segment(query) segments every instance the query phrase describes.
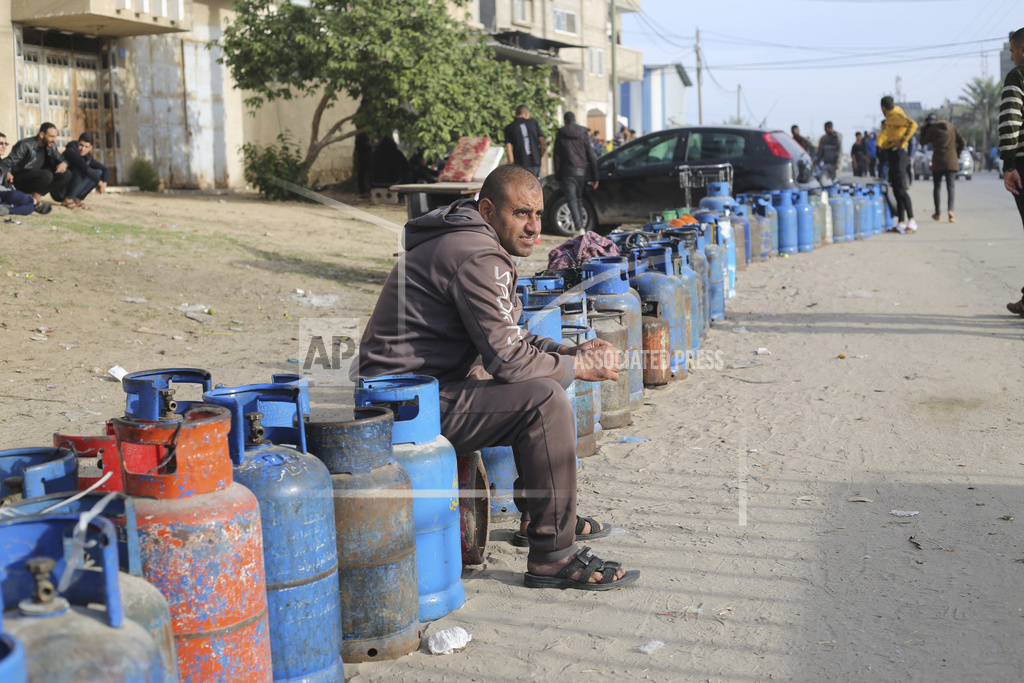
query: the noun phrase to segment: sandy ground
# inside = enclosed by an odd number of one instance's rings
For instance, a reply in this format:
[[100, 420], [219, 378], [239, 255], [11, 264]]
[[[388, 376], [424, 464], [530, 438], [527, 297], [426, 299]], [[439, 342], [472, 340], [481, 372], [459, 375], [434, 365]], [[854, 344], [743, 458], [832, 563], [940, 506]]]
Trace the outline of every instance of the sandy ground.
[[[679, 681], [1019, 681], [1024, 675], [1024, 620], [1021, 474], [1024, 460], [1018, 449], [1023, 371], [1018, 359], [1024, 323], [1003, 309], [1024, 283], [1018, 264], [1024, 241], [1013, 204], [993, 174], [958, 182], [958, 224], [931, 222], [931, 184], [918, 181], [911, 189], [922, 230], [914, 236], [885, 235], [752, 266], [741, 274], [726, 320], [712, 331], [706, 348], [723, 361], [661, 391], [650, 391], [632, 427], [607, 433], [597, 454], [582, 461], [579, 476], [581, 511], [620, 528], [619, 534], [593, 543], [597, 555], [643, 570], [640, 584], [610, 593], [534, 590], [522, 586], [526, 552], [507, 543], [513, 524], [493, 528], [486, 564], [464, 571], [468, 600], [462, 609], [426, 627], [427, 634], [459, 624], [473, 635], [469, 648], [451, 656], [431, 656], [422, 650], [394, 661], [346, 666], [349, 681], [502, 681], [576, 679]], [[0, 224], [0, 417], [6, 448], [48, 444], [51, 432], [100, 433], [102, 421], [124, 409], [120, 388], [102, 378], [107, 368], [204, 367], [225, 384], [265, 381], [272, 372], [295, 370], [298, 319], [319, 316], [366, 316], [397, 249], [396, 236], [317, 205], [268, 205], [248, 197], [120, 196], [96, 197], [92, 212], [32, 217], [21, 226]], [[341, 394], [313, 389], [314, 417], [336, 416]], [[210, 324], [195, 322], [173, 307], [201, 303], [215, 310]], [[340, 298], [319, 309], [293, 294], [298, 289]], [[373, 211], [399, 223], [405, 216], [400, 206]], [[645, 443], [612, 443], [621, 436], [641, 436]], [[557, 240], [548, 238], [527, 273]], [[729, 367], [755, 357], [766, 362], [752, 367]]]

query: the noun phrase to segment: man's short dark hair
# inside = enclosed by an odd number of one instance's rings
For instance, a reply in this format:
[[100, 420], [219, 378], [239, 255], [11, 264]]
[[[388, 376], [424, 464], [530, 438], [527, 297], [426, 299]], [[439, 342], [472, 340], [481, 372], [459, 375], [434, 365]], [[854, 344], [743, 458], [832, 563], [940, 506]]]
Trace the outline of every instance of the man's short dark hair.
[[1009, 40], [1010, 43], [1017, 46], [1024, 44], [1024, 28], [1021, 28], [1011, 33]]
[[521, 104], [515, 109], [515, 115], [518, 116], [529, 113], [529, 109], [527, 105]]
[[91, 145], [95, 145], [94, 138], [92, 134], [88, 132], [82, 132], [78, 138], [78, 142], [83, 142], [87, 143]]
[[894, 99], [890, 96], [884, 96], [880, 102], [882, 108], [888, 110], [894, 108]]
[[799, 130], [799, 126], [797, 124], [793, 124], [791, 127], [791, 131], [795, 129]]
[[39, 129], [39, 134], [43, 134], [47, 133], [51, 129], [55, 129], [57, 128], [55, 124], [48, 122], [44, 122]]
[[824, 127], [826, 128], [833, 127], [833, 122], [831, 121], [827, 121], [824, 123]]
[[563, 114], [563, 120], [566, 125], [570, 125], [576, 123], [576, 118], [573, 112], [568, 111]]
[[540, 188], [540, 183], [533, 173], [524, 167], [512, 164], [506, 164], [498, 167], [487, 176], [481, 188], [479, 197], [480, 201], [487, 199], [497, 207], [503, 206], [508, 196], [508, 186], [515, 184], [531, 188]]

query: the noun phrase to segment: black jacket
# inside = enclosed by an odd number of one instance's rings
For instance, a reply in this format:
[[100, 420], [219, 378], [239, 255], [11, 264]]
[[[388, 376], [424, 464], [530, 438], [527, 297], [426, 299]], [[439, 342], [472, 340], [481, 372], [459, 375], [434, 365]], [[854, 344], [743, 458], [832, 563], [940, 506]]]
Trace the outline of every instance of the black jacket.
[[598, 180], [597, 158], [590, 140], [590, 131], [585, 127], [578, 124], [570, 124], [559, 129], [556, 135], [553, 150], [554, 173], [556, 177], [570, 175], [580, 175], [579, 171], [575, 173], [569, 169], [578, 169], [586, 172], [589, 181]]
[[105, 165], [91, 157], [91, 155], [79, 155], [78, 141], [71, 141], [66, 147], [63, 155], [70, 168], [77, 174], [86, 176], [95, 182], [109, 182], [110, 171]]
[[0, 170], [5, 175], [10, 172], [16, 175], [24, 171], [45, 168], [53, 169], [66, 159], [58, 152], [55, 145], [39, 148], [38, 137], [28, 137], [16, 143], [7, 158], [0, 160]]

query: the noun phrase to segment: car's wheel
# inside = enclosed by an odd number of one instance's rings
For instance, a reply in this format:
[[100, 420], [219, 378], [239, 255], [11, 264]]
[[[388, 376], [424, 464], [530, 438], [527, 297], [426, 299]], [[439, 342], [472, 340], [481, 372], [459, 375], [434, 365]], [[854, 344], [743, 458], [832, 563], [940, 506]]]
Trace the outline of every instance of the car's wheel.
[[970, 180], [972, 179], [973, 175], [974, 174], [967, 174], [969, 175], [965, 175], [965, 180], [971, 181]]
[[[567, 237], [571, 237], [581, 234], [585, 231], [574, 226], [568, 203], [564, 196], [559, 196], [545, 211], [545, 227], [549, 233]], [[583, 222], [586, 230], [593, 230], [595, 222], [593, 209], [585, 198], [581, 203], [581, 210]]]

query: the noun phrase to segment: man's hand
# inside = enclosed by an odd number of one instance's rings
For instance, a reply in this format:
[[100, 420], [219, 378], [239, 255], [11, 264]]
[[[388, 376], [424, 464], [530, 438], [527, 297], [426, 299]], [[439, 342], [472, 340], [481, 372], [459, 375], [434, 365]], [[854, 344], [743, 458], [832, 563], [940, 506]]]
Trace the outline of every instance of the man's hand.
[[599, 181], [597, 181], [595, 180], [590, 183], [591, 188], [595, 190], [598, 188]]
[[64, 172], [67, 170], [68, 166], [67, 162], [61, 162], [56, 168], [55, 172], [59, 174]]
[[103, 194], [107, 186], [106, 182], [101, 180], [97, 184], [97, 191], [99, 194]]
[[619, 350], [614, 346], [602, 340], [591, 340], [576, 347], [575, 360], [575, 379], [586, 381], [616, 381], [619, 377], [620, 366]]
[[7, 172], [6, 177], [8, 183], [12, 183], [14, 182], [14, 178], [12, 172]]
[[1004, 186], [1012, 195], [1019, 195], [1022, 188], [1022, 183], [1020, 175], [1018, 171], [1016, 169], [1004, 172]]

